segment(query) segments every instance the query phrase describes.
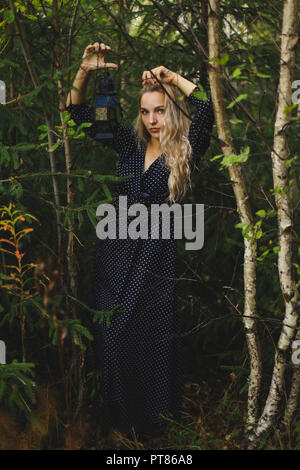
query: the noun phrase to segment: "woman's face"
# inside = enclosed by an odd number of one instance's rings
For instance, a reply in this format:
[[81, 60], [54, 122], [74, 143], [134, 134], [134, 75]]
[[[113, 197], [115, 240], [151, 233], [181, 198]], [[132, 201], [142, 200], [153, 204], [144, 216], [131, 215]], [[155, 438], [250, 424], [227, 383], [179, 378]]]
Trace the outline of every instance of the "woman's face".
[[164, 125], [165, 107], [164, 100], [165, 102], [165, 97], [164, 93], [157, 91], [152, 92], [147, 92], [142, 95], [140, 109], [142, 121], [144, 125], [149, 133], [152, 139], [159, 139], [160, 135], [160, 131]]

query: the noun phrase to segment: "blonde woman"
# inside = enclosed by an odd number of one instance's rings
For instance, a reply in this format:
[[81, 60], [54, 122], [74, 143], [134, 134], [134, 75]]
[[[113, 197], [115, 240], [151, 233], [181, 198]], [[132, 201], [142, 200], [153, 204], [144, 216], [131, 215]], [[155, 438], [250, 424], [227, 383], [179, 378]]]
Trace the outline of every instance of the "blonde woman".
[[[102, 374], [103, 411], [104, 423], [108, 432], [108, 442], [118, 448], [123, 436], [133, 430], [142, 435], [158, 427], [162, 429], [167, 422], [166, 417], [180, 418], [182, 388], [180, 318], [176, 294], [176, 241], [174, 237], [174, 220], [171, 212], [171, 225], [170, 236], [167, 240], [159, 234], [158, 238], [139, 238], [114, 238], [98, 239], [94, 263], [92, 304], [98, 310], [109, 310], [119, 304], [122, 310], [113, 314], [110, 327], [105, 324], [95, 325], [95, 351]], [[163, 66], [142, 73], [141, 81], [143, 86], [138, 99], [139, 113], [132, 129], [121, 123], [117, 125], [113, 139], [108, 146], [119, 154], [116, 176], [134, 175], [115, 186], [115, 201], [126, 195], [128, 207], [134, 203], [142, 203], [149, 209], [152, 204], [172, 203], [180, 201], [189, 186], [191, 174], [197, 160], [208, 149], [214, 117], [210, 95], [207, 101], [194, 97], [193, 92], [198, 89], [195, 84]], [[117, 64], [105, 63], [104, 57], [110, 47], [97, 42], [85, 48], [82, 61], [67, 99], [67, 108], [76, 124], [93, 120], [91, 110], [86, 101], [87, 84], [93, 70], [104, 68], [117, 68]], [[197, 109], [192, 121], [186, 116], [187, 110], [185, 102], [179, 98], [183, 95]], [[87, 132], [92, 137], [94, 130], [92, 125]], [[158, 222], [161, 230], [162, 214]], [[163, 88], [155, 78], [162, 82]], [[132, 220], [128, 215], [127, 222]]]

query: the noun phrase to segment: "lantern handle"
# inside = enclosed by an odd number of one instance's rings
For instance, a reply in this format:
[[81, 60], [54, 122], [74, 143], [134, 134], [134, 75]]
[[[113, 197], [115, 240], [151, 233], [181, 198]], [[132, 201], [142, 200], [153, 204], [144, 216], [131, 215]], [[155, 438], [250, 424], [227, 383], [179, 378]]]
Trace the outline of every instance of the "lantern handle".
[[115, 90], [114, 88], [114, 84], [113, 80], [110, 75], [108, 71], [105, 71], [103, 77], [100, 81], [99, 86], [98, 93], [107, 94], [114, 94]]

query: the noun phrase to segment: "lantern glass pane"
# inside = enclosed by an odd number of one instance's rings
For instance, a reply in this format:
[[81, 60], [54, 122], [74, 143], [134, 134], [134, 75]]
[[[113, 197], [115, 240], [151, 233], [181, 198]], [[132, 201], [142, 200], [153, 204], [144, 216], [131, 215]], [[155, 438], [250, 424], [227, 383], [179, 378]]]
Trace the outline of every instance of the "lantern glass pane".
[[108, 109], [105, 107], [96, 107], [96, 119], [99, 120], [104, 120], [104, 121], [108, 120]]
[[115, 120], [116, 116], [116, 114], [115, 109], [111, 108], [110, 109], [110, 120]]

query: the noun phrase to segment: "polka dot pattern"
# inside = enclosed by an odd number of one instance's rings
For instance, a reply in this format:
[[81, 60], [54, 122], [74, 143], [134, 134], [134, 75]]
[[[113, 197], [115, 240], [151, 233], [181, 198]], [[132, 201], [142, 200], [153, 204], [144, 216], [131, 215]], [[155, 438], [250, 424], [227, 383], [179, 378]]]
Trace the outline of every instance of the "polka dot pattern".
[[[123, 309], [113, 314], [110, 326], [104, 324], [94, 326], [96, 356], [102, 373], [102, 390], [106, 425], [116, 427], [124, 433], [134, 426], [136, 430], [142, 432], [150, 428], [164, 425], [166, 421], [160, 415], [178, 417], [181, 407], [182, 385], [181, 344], [181, 324], [176, 292], [176, 241], [174, 237], [174, 220], [171, 216], [170, 231], [170, 239], [163, 239], [161, 234], [162, 214], [158, 219], [159, 239], [150, 239], [150, 210], [145, 219], [148, 219], [148, 239], [119, 238], [102, 240], [97, 238], [93, 274], [93, 307], [99, 310], [109, 310], [118, 304]], [[114, 189], [118, 234], [119, 230], [119, 195], [127, 195], [127, 210], [133, 203], [143, 203], [150, 209], [151, 204], [167, 203], [169, 170], [160, 155], [143, 174], [146, 144], [139, 150], [134, 130], [118, 123], [113, 140], [108, 146], [120, 154], [116, 176], [135, 175], [120, 183], [116, 184]], [[190, 127], [189, 138], [193, 151], [193, 165], [207, 149], [214, 119], [210, 94], [207, 101], [202, 101], [191, 94], [185, 99], [196, 107], [196, 112]], [[91, 107], [84, 103], [79, 105], [71, 105], [67, 108], [76, 124], [92, 121]], [[127, 227], [136, 217], [127, 216]], [[87, 131], [92, 137], [94, 129], [92, 125]]]

